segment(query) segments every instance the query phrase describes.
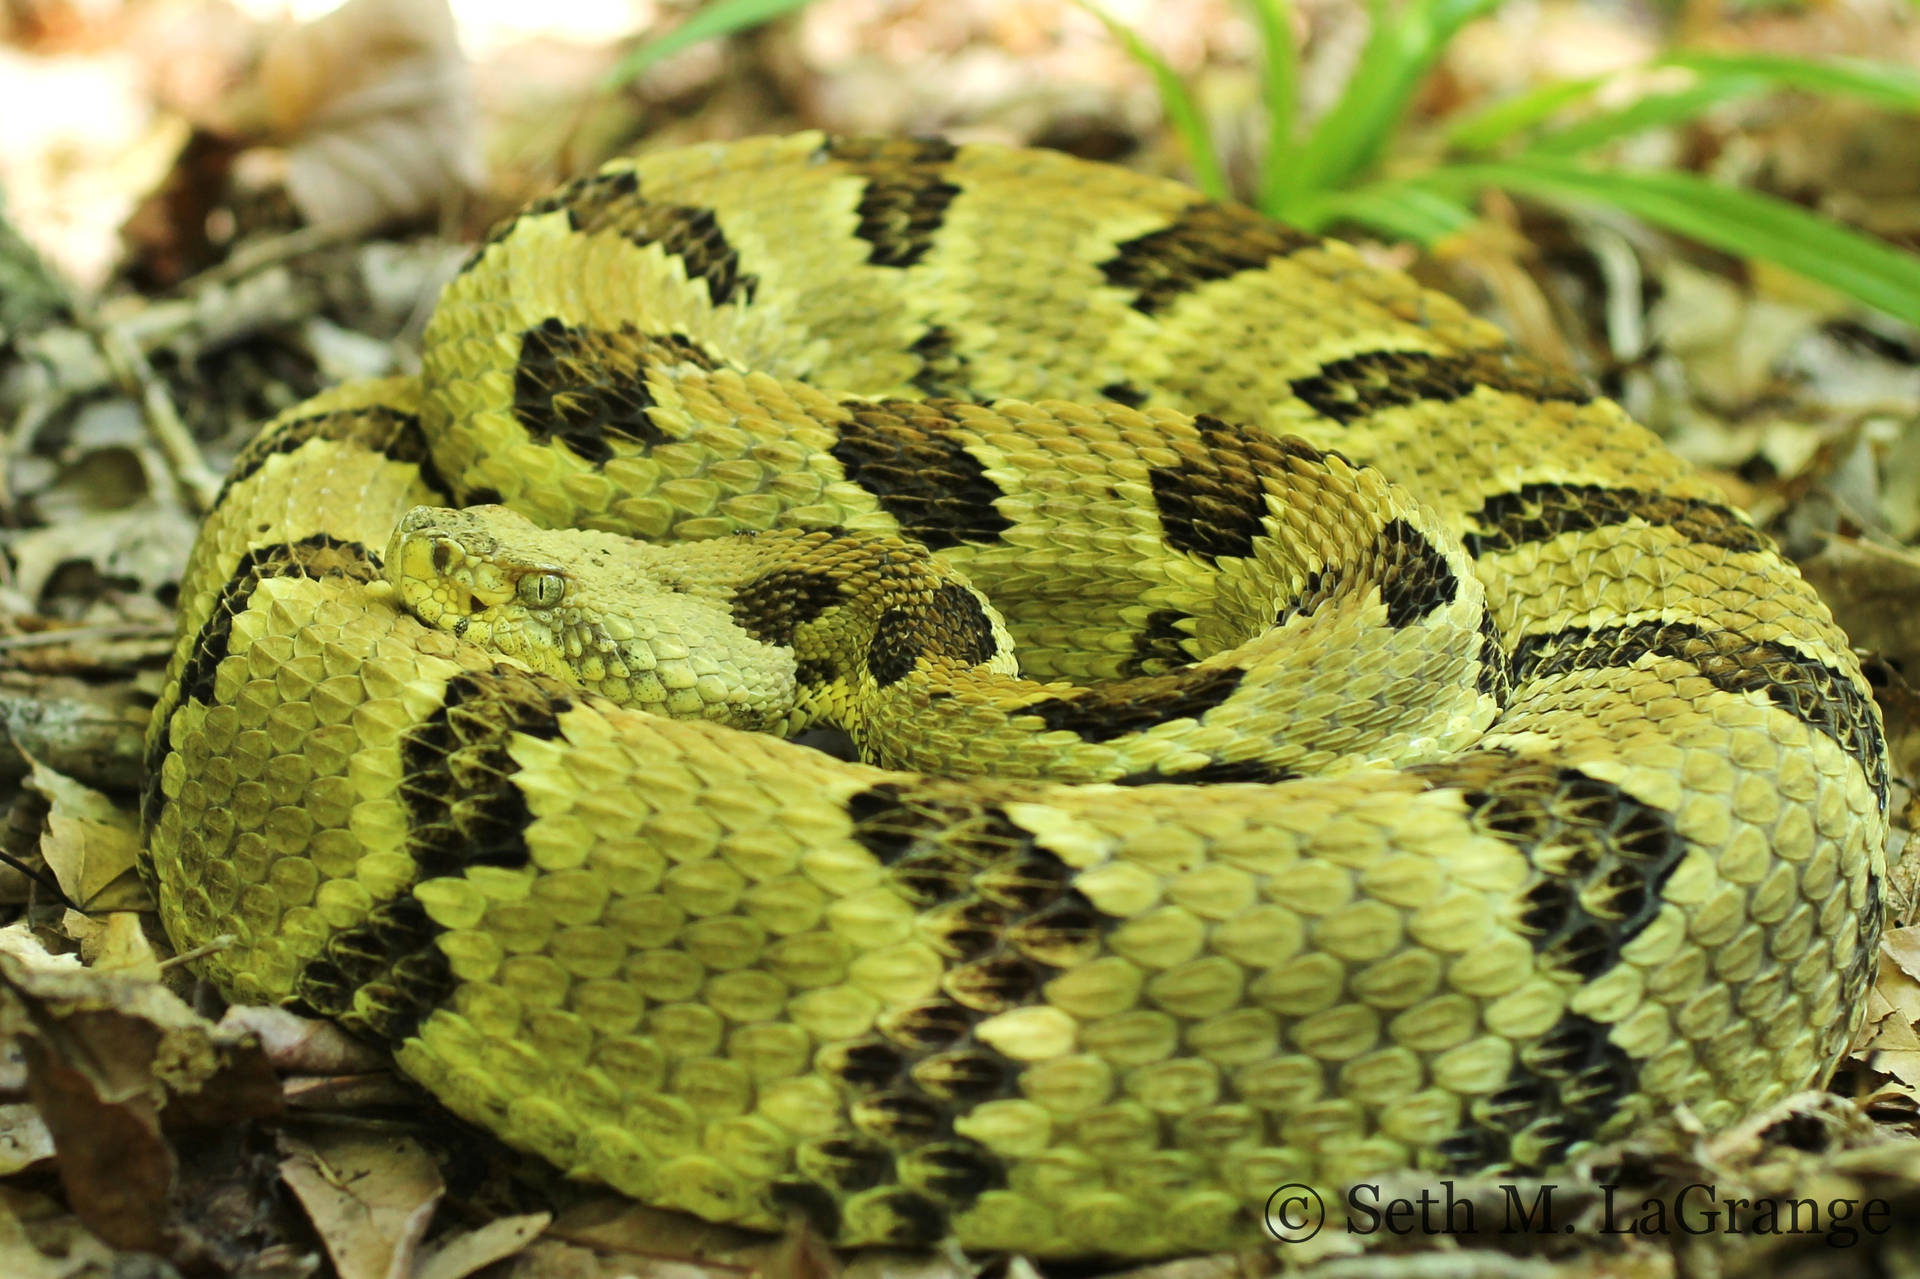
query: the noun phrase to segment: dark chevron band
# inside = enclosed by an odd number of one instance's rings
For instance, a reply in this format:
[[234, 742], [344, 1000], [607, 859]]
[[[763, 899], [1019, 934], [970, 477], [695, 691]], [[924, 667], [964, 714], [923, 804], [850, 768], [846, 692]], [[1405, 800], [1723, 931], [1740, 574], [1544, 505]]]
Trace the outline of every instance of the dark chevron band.
[[1183, 718], [1198, 718], [1230, 697], [1245, 677], [1245, 671], [1234, 667], [1192, 667], [1172, 673], [1098, 685], [1020, 707], [1017, 714], [1038, 716], [1048, 730], [1070, 730], [1087, 742], [1103, 742]]
[[950, 399], [978, 401], [970, 382], [970, 360], [959, 351], [954, 333], [946, 327], [938, 324], [930, 326], [907, 350], [920, 362], [920, 369], [910, 380], [915, 389], [929, 399]]
[[1686, 499], [1629, 488], [1612, 488], [1589, 484], [1534, 483], [1490, 498], [1469, 520], [1473, 529], [1462, 538], [1470, 555], [1510, 552], [1520, 545], [1547, 541], [1562, 534], [1583, 532], [1639, 521], [1651, 526], [1671, 528], [1689, 540], [1739, 552], [1770, 551], [1772, 543], [1732, 509], [1696, 499]]
[[497, 665], [484, 672], [461, 674], [448, 681], [440, 707], [402, 736], [399, 747], [402, 770], [399, 793], [409, 820], [408, 846], [423, 879], [459, 874], [471, 865], [521, 866], [529, 860], [523, 832], [531, 820], [523, 792], [506, 780], [518, 769], [508, 751], [516, 733], [551, 740], [560, 734], [558, 716], [573, 706], [575, 693], [560, 681], [515, 667]]
[[797, 1174], [776, 1180], [775, 1200], [802, 1213], [830, 1237], [839, 1224], [839, 1202], [846, 1194], [880, 1189], [898, 1246], [928, 1246], [944, 1236], [953, 1217], [969, 1208], [982, 1193], [1008, 1184], [1007, 1162], [982, 1143], [956, 1134], [955, 1125], [981, 1103], [1016, 1095], [1020, 1065], [973, 1036], [973, 1027], [994, 1014], [1040, 1002], [1043, 985], [1067, 965], [1090, 957], [1109, 923], [1071, 885], [1071, 872], [996, 805], [954, 798], [951, 788], [882, 782], [849, 798], [853, 838], [885, 867], [894, 887], [923, 912], [926, 938], [949, 962], [938, 996], [884, 1014], [874, 1034], [823, 1048], [818, 1065], [850, 1095], [846, 1116], [856, 1132], [804, 1144], [796, 1154]]
[[1190, 664], [1194, 659], [1186, 646], [1192, 637], [1179, 623], [1192, 620], [1191, 615], [1175, 609], [1161, 609], [1150, 612], [1141, 628], [1132, 635], [1132, 653], [1121, 665], [1119, 673], [1124, 679], [1165, 673]]
[[1283, 475], [1288, 460], [1322, 463], [1329, 456], [1293, 437], [1283, 436], [1202, 414], [1192, 419], [1199, 436], [1198, 445], [1179, 445], [1180, 460], [1173, 465], [1149, 468], [1149, 482], [1167, 543], [1211, 562], [1221, 559], [1251, 556], [1255, 540], [1265, 532], [1268, 511], [1264, 477]]
[[648, 334], [628, 324], [615, 329], [592, 329], [568, 325], [553, 317], [522, 333], [513, 379], [513, 414], [535, 440], [559, 442], [586, 461], [601, 465], [613, 457], [612, 441], [645, 448], [668, 438], [651, 421], [647, 412], [656, 402], [646, 382], [650, 370], [689, 365], [710, 372], [721, 363], [683, 334]]
[[254, 438], [238, 455], [213, 504], [216, 510], [235, 487], [255, 474], [274, 455], [291, 453], [312, 440], [338, 442], [382, 455], [392, 462], [417, 466], [423, 482], [442, 495], [451, 490], [435, 468], [419, 417], [380, 404], [343, 408], [288, 420]]
[[1661, 890], [1688, 848], [1668, 812], [1639, 800], [1617, 786], [1571, 768], [1501, 750], [1471, 752], [1409, 771], [1431, 787], [1461, 790], [1470, 825], [1480, 833], [1507, 842], [1528, 857], [1536, 877], [1519, 899], [1518, 925], [1547, 966], [1592, 981], [1619, 962], [1621, 948], [1638, 936], [1658, 912]]
[[[736, 300], [750, 301], [758, 284], [757, 277], [741, 272], [738, 252], [727, 241], [713, 209], [667, 203], [652, 203], [641, 192], [638, 174], [629, 168], [579, 178], [529, 206], [523, 217], [564, 210], [574, 231], [589, 235], [605, 232], [620, 235], [639, 247], [657, 244], [664, 253], [681, 259], [687, 279], [704, 281], [711, 304], [717, 307]], [[511, 221], [496, 229], [489, 243], [510, 231]]]
[[872, 494], [907, 535], [935, 550], [993, 542], [1012, 524], [993, 507], [1003, 494], [955, 434], [960, 422], [946, 413], [951, 401], [847, 401], [842, 404], [852, 418], [838, 427], [839, 437], [830, 452], [842, 467], [848, 480]]
[[1109, 285], [1134, 293], [1132, 308], [1147, 315], [1159, 312], [1209, 282], [1264, 268], [1270, 261], [1318, 244], [1317, 238], [1276, 223], [1242, 206], [1202, 202], [1190, 207], [1165, 228], [1116, 245], [1116, 253], [1098, 266]]
[[889, 608], [879, 616], [867, 654], [867, 666], [878, 688], [887, 688], [907, 676], [921, 657], [944, 658], [959, 667], [978, 666], [990, 660], [998, 650], [991, 623], [981, 603], [971, 590], [953, 582], [938, 586], [920, 608]]
[[1565, 401], [1583, 405], [1594, 398], [1593, 392], [1580, 380], [1560, 374], [1508, 347], [1458, 353], [1438, 354], [1416, 351], [1381, 351], [1364, 353], [1328, 362], [1315, 373], [1291, 382], [1292, 393], [1324, 416], [1344, 425], [1387, 409], [1426, 401], [1449, 402], [1466, 397], [1481, 388], [1542, 401]]
[[1214, 785], [1244, 783], [1269, 784], [1296, 779], [1301, 775], [1287, 768], [1255, 760], [1217, 760], [1190, 770], [1165, 773], [1156, 768], [1130, 774], [1113, 779], [1112, 784], [1122, 786], [1171, 785]]
[[[228, 655], [234, 617], [247, 610], [258, 584], [272, 578], [297, 577], [315, 580], [340, 576], [364, 583], [375, 581], [382, 571], [379, 557], [357, 543], [339, 541], [322, 532], [292, 543], [282, 543], [254, 549], [239, 560], [191, 645], [177, 685], [179, 700], [212, 704], [216, 671]], [[142, 814], [148, 830], [158, 818], [163, 797], [160, 789], [161, 769], [171, 745], [167, 734], [155, 734], [149, 744], [145, 760]]]
[[[407, 850], [418, 866], [418, 882], [462, 874], [471, 866], [522, 866], [529, 861], [524, 832], [532, 819], [521, 790], [508, 779], [516, 767], [507, 750], [515, 733], [550, 739], [559, 735], [558, 716], [573, 705], [571, 690], [551, 678], [499, 664], [487, 671], [461, 674], [447, 682], [439, 709], [402, 735], [400, 797], [408, 816]], [[372, 908], [364, 922], [338, 931], [294, 979], [294, 994], [307, 1010], [338, 1019], [352, 1029], [396, 1043], [416, 1033], [428, 1016], [451, 996], [458, 983], [437, 940], [442, 932], [410, 888]]]
[[322, 954], [304, 966], [292, 982], [297, 1009], [308, 1015], [334, 1018], [353, 1031], [395, 1044], [415, 1034], [430, 1012], [451, 998], [458, 983], [437, 940], [442, 931], [410, 891], [375, 907], [361, 924], [341, 930], [328, 939]]
[[845, 598], [845, 581], [824, 569], [813, 571], [801, 568], [779, 568], [743, 585], [735, 594], [730, 607], [732, 621], [759, 642], [786, 647], [793, 645], [797, 628], [813, 621]]
[[1383, 526], [1367, 558], [1377, 565], [1378, 587], [1390, 627], [1401, 628], [1415, 624], [1456, 599], [1460, 589], [1459, 579], [1435, 545], [1403, 518], [1395, 518]]
[[930, 249], [960, 188], [948, 179], [945, 165], [955, 157], [956, 147], [942, 140], [885, 140], [829, 138], [819, 153], [865, 174], [869, 180], [856, 205], [854, 235], [870, 245], [868, 263], [877, 266], [905, 269], [918, 263]]
[[1888, 802], [1889, 764], [1883, 751], [1875, 706], [1844, 675], [1821, 662], [1778, 643], [1753, 640], [1729, 630], [1709, 632], [1693, 624], [1653, 620], [1601, 629], [1569, 628], [1548, 634], [1527, 636], [1516, 645], [1511, 656], [1512, 679], [1517, 688], [1531, 679], [1556, 677], [1579, 671], [1629, 666], [1647, 655], [1689, 662], [1719, 690], [1732, 693], [1760, 693], [1859, 760], [1884, 812]]
[[1562, 1162], [1575, 1144], [1593, 1139], [1638, 1089], [1638, 1063], [1610, 1040], [1607, 1024], [1568, 1012], [1545, 1034], [1522, 1047], [1503, 1087], [1470, 1103], [1467, 1123], [1439, 1144], [1439, 1152], [1450, 1172], [1538, 1173]]
[[[1619, 964], [1622, 950], [1659, 914], [1663, 887], [1688, 850], [1669, 813], [1579, 770], [1501, 750], [1475, 751], [1408, 771], [1434, 788], [1459, 789], [1473, 829], [1516, 847], [1530, 862], [1534, 875], [1515, 903], [1517, 928], [1527, 937], [1545, 969], [1590, 982]], [[1523, 1046], [1503, 1088], [1470, 1104], [1469, 1121], [1439, 1146], [1451, 1170], [1538, 1171], [1560, 1161], [1574, 1144], [1594, 1139], [1638, 1085], [1638, 1063], [1610, 1040], [1608, 1025], [1569, 1012], [1549, 1032]]]

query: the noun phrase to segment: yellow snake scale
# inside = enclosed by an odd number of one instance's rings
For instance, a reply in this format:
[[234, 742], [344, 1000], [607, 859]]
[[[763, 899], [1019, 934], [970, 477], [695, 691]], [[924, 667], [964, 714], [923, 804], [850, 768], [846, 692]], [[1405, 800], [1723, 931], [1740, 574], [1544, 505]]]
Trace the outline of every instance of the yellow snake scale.
[[[391, 1043], [401, 1066], [457, 1112], [567, 1171], [712, 1220], [773, 1229], [800, 1217], [841, 1244], [941, 1240], [1048, 1255], [1163, 1254], [1257, 1242], [1261, 1203], [1285, 1182], [1334, 1193], [1381, 1171], [1535, 1170], [1682, 1107], [1715, 1127], [1826, 1077], [1857, 1026], [1879, 934], [1889, 776], [1879, 716], [1843, 632], [1770, 541], [1614, 404], [1528, 358], [1453, 302], [1329, 244], [1170, 183], [1045, 152], [806, 135], [663, 151], [572, 182], [494, 232], [438, 302], [419, 377], [344, 385], [280, 415], [240, 456], [185, 571], [179, 641], [149, 738], [149, 876], [180, 948], [233, 936], [199, 966], [235, 1000], [286, 1003]], [[620, 706], [515, 653], [511, 623], [487, 646], [403, 609], [408, 511], [501, 503], [542, 526], [818, 552], [705, 592], [736, 652], [804, 688], [772, 720], [890, 709], [881, 769], [699, 715], [742, 671], [657, 631], [658, 678], [620, 658], [632, 692], [693, 689], [691, 719]], [[541, 605], [575, 580], [565, 561], [539, 568], [521, 602]], [[847, 621], [882, 577], [899, 599]], [[699, 597], [695, 571], [657, 588]]]

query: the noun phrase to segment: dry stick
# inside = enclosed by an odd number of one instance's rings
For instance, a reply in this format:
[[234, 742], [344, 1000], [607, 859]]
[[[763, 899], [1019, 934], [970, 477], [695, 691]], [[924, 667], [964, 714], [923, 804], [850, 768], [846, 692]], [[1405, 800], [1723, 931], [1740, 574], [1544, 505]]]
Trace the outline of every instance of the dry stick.
[[75, 641], [123, 639], [166, 639], [172, 636], [172, 626], [155, 623], [128, 623], [82, 625], [65, 628], [0, 636], [0, 652], [30, 648], [55, 646]]
[[144, 418], [195, 514], [205, 514], [212, 506], [220, 483], [205, 461], [189, 430], [181, 419], [168, 392], [137, 345], [116, 326], [107, 323], [93, 330], [99, 346], [123, 392], [138, 399]]
[[216, 936], [202, 945], [160, 961], [159, 966], [162, 970], [192, 962], [232, 947], [238, 939], [236, 934], [224, 933]]

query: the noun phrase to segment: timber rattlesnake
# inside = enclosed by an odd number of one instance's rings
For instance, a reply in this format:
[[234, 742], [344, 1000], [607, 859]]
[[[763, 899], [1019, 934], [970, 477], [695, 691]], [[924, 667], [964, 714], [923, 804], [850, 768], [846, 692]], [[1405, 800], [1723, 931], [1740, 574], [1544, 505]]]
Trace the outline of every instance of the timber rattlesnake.
[[[799, 1212], [841, 1243], [959, 1241], [1047, 1254], [1157, 1254], [1250, 1241], [1270, 1191], [1300, 1181], [1334, 1192], [1381, 1169], [1539, 1168], [1682, 1103], [1715, 1126], [1825, 1077], [1856, 1025], [1878, 937], [1888, 771], [1877, 711], [1842, 632], [1770, 542], [1613, 404], [1519, 354], [1490, 326], [1356, 255], [1169, 183], [1044, 152], [804, 136], [664, 151], [570, 183], [494, 233], [438, 303], [420, 377], [344, 385], [281, 415], [239, 457], [182, 581], [180, 640], [149, 739], [150, 875], [176, 945], [238, 935], [200, 966], [236, 1000], [291, 1003], [392, 1043], [401, 1065], [457, 1111], [567, 1169], [708, 1218], [770, 1228]], [[889, 772], [745, 730], [873, 714], [849, 727]], [[495, 503], [542, 525], [708, 543], [656, 552], [606, 537], [559, 543], [505, 513], [407, 512]], [[609, 575], [644, 593], [616, 623], [561, 615]]]

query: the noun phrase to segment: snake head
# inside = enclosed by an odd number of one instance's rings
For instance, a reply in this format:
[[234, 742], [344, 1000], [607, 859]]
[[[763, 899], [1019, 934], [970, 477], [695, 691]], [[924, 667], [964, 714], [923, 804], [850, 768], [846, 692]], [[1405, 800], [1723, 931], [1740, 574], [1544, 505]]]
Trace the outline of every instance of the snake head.
[[532, 522], [502, 506], [457, 509], [426, 507], [412, 508], [398, 523], [390, 540], [385, 560], [387, 576], [406, 608], [430, 626], [464, 635], [490, 612], [511, 604], [537, 613], [559, 607], [568, 596], [568, 571], [550, 558], [521, 552], [515, 544], [540, 531]]
[[401, 518], [389, 540], [384, 571], [402, 606], [424, 624], [628, 706], [683, 718], [709, 719], [758, 730], [786, 731], [795, 712], [795, 658], [790, 650], [762, 642], [737, 625], [730, 604], [739, 583], [724, 571], [751, 568], [756, 561], [729, 541], [667, 548], [651, 546], [612, 534], [584, 529], [547, 530], [501, 505], [459, 509], [416, 507]]

